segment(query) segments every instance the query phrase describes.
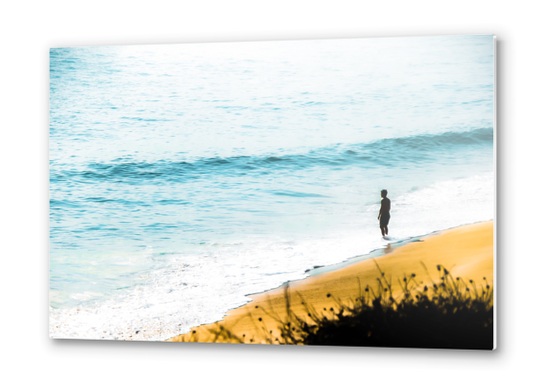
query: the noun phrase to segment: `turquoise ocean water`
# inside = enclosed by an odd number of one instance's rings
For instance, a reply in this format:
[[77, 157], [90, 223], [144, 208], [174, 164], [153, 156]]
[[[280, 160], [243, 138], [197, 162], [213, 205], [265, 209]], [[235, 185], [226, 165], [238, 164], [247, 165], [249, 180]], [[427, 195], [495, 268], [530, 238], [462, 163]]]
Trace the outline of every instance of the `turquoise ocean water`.
[[219, 320], [227, 310], [247, 302], [245, 295], [279, 286], [286, 281], [305, 277], [307, 268], [336, 263], [384, 246], [377, 222], [381, 188], [387, 188], [392, 202], [390, 234], [395, 241], [494, 217], [494, 52], [492, 36], [447, 36], [433, 37], [61, 48], [50, 50], [50, 333], [52, 337], [162, 340], [200, 324]]

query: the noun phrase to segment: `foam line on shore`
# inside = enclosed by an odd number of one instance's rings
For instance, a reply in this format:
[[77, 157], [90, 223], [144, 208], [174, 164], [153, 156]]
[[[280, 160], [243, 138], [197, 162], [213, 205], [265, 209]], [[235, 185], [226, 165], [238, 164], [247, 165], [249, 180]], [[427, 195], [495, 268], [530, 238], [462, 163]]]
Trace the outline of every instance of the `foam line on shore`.
[[[317, 311], [333, 305], [334, 301], [326, 296], [331, 292], [335, 299], [349, 300], [357, 296], [362, 286], [376, 287], [376, 278], [381, 276], [375, 261], [391, 280], [394, 287], [399, 289], [396, 279], [413, 272], [427, 283], [438, 280], [437, 265], [443, 265], [455, 276], [473, 280], [477, 283], [493, 284], [494, 257], [493, 250], [493, 220], [435, 232], [419, 238], [413, 238], [405, 243], [389, 244], [391, 251], [376, 250], [375, 253], [381, 251], [382, 255], [375, 258], [368, 255], [353, 258], [341, 263], [311, 270], [309, 278], [288, 283], [291, 296], [290, 308], [296, 313], [304, 313], [304, 302], [310, 303]], [[227, 329], [247, 342], [260, 343], [264, 341], [270, 331], [279, 332], [277, 318], [284, 318], [285, 312], [284, 285], [278, 288], [249, 296], [252, 301], [227, 313], [222, 321], [193, 328], [190, 333], [172, 338], [167, 341], [233, 342], [233, 340], [216, 339], [213, 331], [220, 327]]]

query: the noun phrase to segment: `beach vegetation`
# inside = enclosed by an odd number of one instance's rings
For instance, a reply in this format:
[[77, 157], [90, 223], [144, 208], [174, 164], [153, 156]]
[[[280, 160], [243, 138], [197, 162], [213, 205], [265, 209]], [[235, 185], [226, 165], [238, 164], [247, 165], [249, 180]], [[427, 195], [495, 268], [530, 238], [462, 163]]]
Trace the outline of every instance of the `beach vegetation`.
[[[439, 279], [428, 284], [421, 282], [415, 274], [405, 275], [398, 280], [401, 292], [394, 292], [391, 280], [379, 268], [376, 289], [368, 285], [363, 288], [360, 283], [358, 296], [345, 302], [334, 296], [331, 292], [326, 294], [326, 299], [333, 304], [318, 311], [300, 296], [303, 309], [302, 313], [295, 313], [292, 309], [292, 295], [287, 283], [284, 288], [284, 298], [286, 313], [282, 318], [271, 308], [260, 308], [278, 323], [278, 330], [267, 329], [265, 322], [260, 315], [253, 319], [260, 333], [258, 338], [262, 343], [274, 344], [391, 347], [469, 349], [493, 350], [493, 288], [488, 283], [485, 277], [483, 283], [478, 286], [473, 280], [465, 281], [460, 277], [454, 277], [443, 265], [438, 265]], [[235, 335], [221, 325], [214, 332], [215, 338], [235, 343], [253, 343], [256, 339], [255, 335]]]

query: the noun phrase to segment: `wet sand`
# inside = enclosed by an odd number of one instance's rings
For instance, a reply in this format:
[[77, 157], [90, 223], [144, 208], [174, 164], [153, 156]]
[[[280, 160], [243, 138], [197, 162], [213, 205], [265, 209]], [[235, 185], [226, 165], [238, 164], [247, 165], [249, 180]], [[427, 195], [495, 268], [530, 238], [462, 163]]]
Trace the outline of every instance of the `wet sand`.
[[[401, 292], [399, 280], [414, 273], [418, 282], [422, 284], [429, 284], [440, 280], [437, 265], [442, 265], [455, 277], [460, 277], [467, 281], [471, 279], [478, 285], [486, 284], [483, 277], [492, 286], [494, 274], [493, 221], [487, 221], [458, 227], [428, 235], [417, 240], [395, 248], [389, 247], [382, 256], [335, 267], [327, 267], [321, 271], [317, 269], [307, 279], [289, 282], [290, 308], [296, 314], [306, 314], [304, 303], [309, 303], [318, 313], [337, 306], [336, 299], [346, 303], [356, 298], [367, 285], [376, 290], [378, 286], [377, 278], [381, 276], [380, 269], [391, 284], [393, 292]], [[193, 328], [189, 333], [172, 338], [167, 341], [218, 342], [236, 343], [242, 340], [246, 343], [264, 343], [279, 335], [277, 319], [287, 319], [285, 292], [284, 286], [269, 291], [249, 296], [252, 301], [243, 306], [229, 311], [221, 321]], [[224, 331], [217, 337], [217, 331], [222, 327], [236, 337], [226, 337]]]

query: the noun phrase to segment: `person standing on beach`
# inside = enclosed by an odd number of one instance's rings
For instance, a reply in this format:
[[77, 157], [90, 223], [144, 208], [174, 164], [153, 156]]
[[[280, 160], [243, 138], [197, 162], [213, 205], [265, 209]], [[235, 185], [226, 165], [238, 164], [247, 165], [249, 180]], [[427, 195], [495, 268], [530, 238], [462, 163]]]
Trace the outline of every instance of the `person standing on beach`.
[[388, 224], [390, 219], [391, 201], [387, 197], [387, 190], [383, 189], [381, 192], [381, 198], [382, 196], [380, 212], [377, 219], [380, 221], [380, 227], [383, 238], [388, 234]]

